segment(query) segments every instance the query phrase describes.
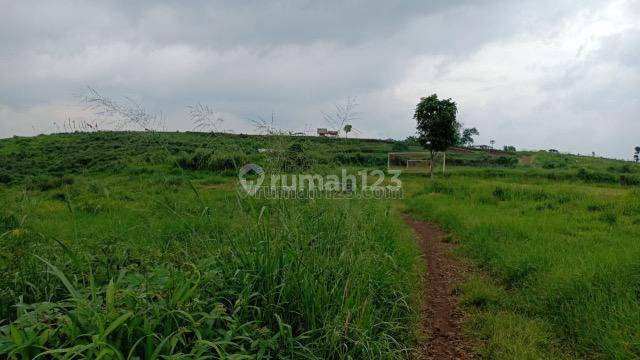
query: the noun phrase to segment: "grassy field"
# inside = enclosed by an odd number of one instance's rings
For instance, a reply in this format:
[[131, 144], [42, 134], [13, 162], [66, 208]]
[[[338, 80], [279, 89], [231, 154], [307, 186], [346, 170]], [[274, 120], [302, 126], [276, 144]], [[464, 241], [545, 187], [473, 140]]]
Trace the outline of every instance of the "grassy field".
[[640, 356], [640, 246], [637, 239], [640, 232], [640, 189], [538, 179], [525, 179], [518, 173], [491, 178], [481, 178], [462, 172], [448, 177], [416, 186], [407, 206], [409, 211], [436, 222], [453, 232], [455, 240], [462, 244], [462, 254], [473, 260], [481, 275], [475, 276], [461, 287], [462, 301], [475, 316], [471, 329], [479, 338], [486, 340], [480, 352], [490, 358], [530, 358], [582, 357], [631, 358]]
[[3, 318], [13, 322], [2, 327], [0, 352], [19, 358], [30, 358], [40, 353], [76, 355], [88, 358], [160, 358], [168, 354], [191, 359], [205, 354], [327, 358], [404, 357], [411, 343], [415, 320], [414, 305], [419, 261], [416, 248], [396, 214], [390, 215], [389, 203], [310, 201], [262, 201], [240, 197], [214, 176], [196, 183], [187, 175], [158, 176], [132, 175], [123, 177], [109, 176], [74, 177], [73, 183], [49, 190], [24, 190], [19, 187], [4, 188], [0, 194], [4, 208], [0, 219], [3, 247], [0, 309]]
[[477, 270], [460, 288], [461, 300], [470, 315], [469, 331], [479, 339], [478, 352], [488, 358], [631, 358], [640, 356], [640, 201], [640, 168], [629, 162], [554, 153], [453, 150], [448, 156], [451, 172], [432, 179], [420, 174], [403, 174], [405, 200], [259, 200], [237, 193], [237, 168], [251, 161], [273, 171], [330, 173], [338, 169], [385, 168], [389, 151], [417, 151], [420, 147], [408, 142], [181, 133], [99, 133], [0, 139], [0, 243], [0, 357], [13, 359], [52, 358], [154, 359], [159, 358], [247, 358], [408, 358], [417, 340], [423, 264], [415, 241], [400, 217], [401, 209], [444, 226], [460, 246], [460, 255]]

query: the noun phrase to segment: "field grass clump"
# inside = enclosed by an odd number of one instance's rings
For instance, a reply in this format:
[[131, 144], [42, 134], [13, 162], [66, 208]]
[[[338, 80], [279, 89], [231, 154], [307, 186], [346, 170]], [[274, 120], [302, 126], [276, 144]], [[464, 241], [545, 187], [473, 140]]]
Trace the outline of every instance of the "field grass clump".
[[636, 175], [628, 174], [623, 174], [622, 176], [621, 174], [619, 179], [621, 185], [630, 186], [636, 186], [640, 185], [640, 176]]
[[596, 183], [617, 183], [620, 178], [614, 174], [608, 172], [600, 171], [591, 171], [584, 168], [580, 168], [577, 173], [576, 177], [581, 180], [585, 182]]
[[248, 162], [247, 157], [242, 154], [232, 154], [216, 155], [213, 151], [205, 149], [197, 149], [193, 154], [182, 154], [177, 158], [176, 163], [178, 166], [184, 169], [195, 170], [208, 170], [213, 171], [232, 170], [236, 170], [238, 169]]
[[50, 190], [57, 189], [65, 185], [71, 185], [74, 181], [73, 177], [65, 176], [58, 177], [54, 176], [39, 176], [41, 177], [36, 177], [29, 180], [26, 185], [27, 189], [32, 190], [48, 191]]
[[0, 184], [9, 184], [15, 179], [8, 172], [4, 170], [0, 170]]

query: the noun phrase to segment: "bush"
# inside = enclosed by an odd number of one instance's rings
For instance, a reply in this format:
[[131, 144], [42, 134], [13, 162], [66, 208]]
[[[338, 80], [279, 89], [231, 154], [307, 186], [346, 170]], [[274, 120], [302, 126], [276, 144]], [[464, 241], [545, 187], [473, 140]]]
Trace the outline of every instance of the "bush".
[[511, 198], [511, 193], [509, 189], [501, 187], [496, 187], [492, 193], [493, 197], [498, 200], [501, 201], [505, 201]]
[[334, 155], [332, 161], [340, 165], [352, 165], [375, 166], [384, 166], [387, 162], [387, 157], [383, 154], [364, 154], [360, 153], [350, 154], [345, 154], [339, 153]]
[[597, 183], [615, 183], [619, 181], [619, 178], [615, 175], [611, 173], [606, 172], [590, 171], [583, 168], [580, 168], [575, 176], [579, 179], [586, 182]]
[[27, 185], [27, 189], [32, 190], [48, 191], [62, 187], [64, 185], [70, 185], [74, 182], [73, 178], [66, 176], [60, 177], [41, 177], [32, 179]]
[[606, 169], [612, 172], [617, 172], [623, 174], [629, 174], [637, 172], [637, 167], [633, 166], [629, 164], [624, 164], [620, 166], [610, 166]]
[[409, 146], [406, 142], [402, 141], [395, 141], [392, 146], [392, 151], [397, 152], [402, 152], [407, 151], [409, 150]]
[[634, 175], [622, 174], [624, 175], [620, 175], [620, 179], [619, 180], [621, 185], [630, 186], [635, 186], [640, 185], [640, 176]]
[[0, 183], [4, 184], [8, 184], [12, 182], [13, 181], [13, 177], [7, 173], [2, 171], [1, 173], [0, 171]]
[[210, 170], [214, 171], [231, 170], [236, 170], [248, 162], [244, 154], [231, 154], [220, 156], [215, 155], [211, 150], [202, 149], [198, 149], [191, 155], [184, 153], [177, 158], [176, 163], [180, 168], [192, 170]]
[[541, 166], [546, 169], [556, 169], [565, 168], [567, 167], [569, 162], [567, 158], [563, 157], [559, 157], [559, 158], [548, 159], [544, 159], [542, 162]]
[[310, 163], [309, 159], [305, 155], [304, 149], [301, 143], [294, 143], [287, 149], [286, 155], [282, 164], [282, 170], [286, 172], [289, 171], [299, 171], [308, 169], [310, 167]]
[[492, 159], [492, 162], [497, 165], [509, 167], [513, 167], [517, 165], [519, 160], [515, 157], [511, 156], [499, 156], [499, 157]]
[[6, 213], [4, 214], [0, 214], [0, 233], [2, 233], [9, 230], [15, 229], [20, 227], [21, 220], [14, 214], [12, 213]]
[[477, 158], [451, 158], [447, 160], [447, 163], [451, 165], [464, 166], [492, 166], [511, 167], [515, 167], [518, 163], [518, 158], [514, 156], [501, 156], [493, 157], [484, 153], [483, 155]]

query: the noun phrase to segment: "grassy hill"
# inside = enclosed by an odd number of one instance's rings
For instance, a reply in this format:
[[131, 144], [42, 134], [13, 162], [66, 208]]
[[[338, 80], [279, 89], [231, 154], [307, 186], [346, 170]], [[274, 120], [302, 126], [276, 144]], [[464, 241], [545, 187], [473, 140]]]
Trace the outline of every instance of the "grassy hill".
[[[162, 169], [177, 167], [188, 170], [209, 170], [225, 175], [233, 175], [237, 168], [248, 162], [263, 163], [272, 156], [259, 150], [287, 150], [291, 144], [300, 144], [303, 160], [311, 168], [332, 168], [338, 166], [382, 167], [387, 165], [387, 152], [423, 151], [420, 146], [400, 141], [390, 141], [371, 139], [337, 139], [313, 137], [290, 137], [222, 134], [181, 133], [97, 132], [48, 135], [27, 138], [21, 137], [0, 140], [0, 182], [5, 183], [19, 182], [28, 178], [105, 172], [124, 173], [142, 169]], [[524, 175], [576, 179], [590, 182], [613, 183], [640, 183], [635, 175], [640, 172], [640, 168], [629, 162], [610, 159], [545, 152], [514, 152], [473, 150], [461, 148], [454, 148], [448, 152], [448, 164], [458, 167], [515, 168], [525, 170]]]
[[488, 358], [631, 358], [640, 356], [640, 243], [636, 242], [640, 231], [640, 167], [632, 162], [545, 152], [512, 152], [453, 149], [448, 155], [448, 173], [431, 179], [423, 173], [403, 173], [404, 200], [254, 199], [237, 193], [237, 168], [252, 161], [271, 171], [334, 173], [344, 166], [352, 173], [360, 169], [386, 168], [388, 151], [420, 151], [414, 143], [373, 140], [188, 133], [101, 132], [0, 139], [0, 243], [0, 353], [2, 357], [28, 359], [40, 354], [47, 359], [74, 355], [80, 358], [185, 358], [239, 356], [305, 358], [409, 358], [417, 339], [423, 264], [418, 247], [401, 218], [401, 210], [440, 224], [460, 246], [460, 255], [473, 264], [474, 274], [458, 289], [469, 316], [469, 331], [479, 340], [477, 351]]

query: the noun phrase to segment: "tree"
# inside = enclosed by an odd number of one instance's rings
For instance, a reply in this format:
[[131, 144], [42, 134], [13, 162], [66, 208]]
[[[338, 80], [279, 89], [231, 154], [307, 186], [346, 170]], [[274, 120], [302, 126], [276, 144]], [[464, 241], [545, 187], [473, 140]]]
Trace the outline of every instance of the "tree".
[[492, 150], [495, 143], [495, 140], [491, 139], [493, 140], [490, 140], [490, 143]]
[[472, 128], [467, 128], [463, 130], [461, 138], [461, 144], [465, 146], [472, 145], [474, 142], [473, 136], [478, 136], [479, 134], [478, 130], [474, 127]]
[[415, 136], [409, 136], [403, 141], [408, 145], [420, 145], [418, 138]]
[[635, 153], [634, 154], [634, 160], [635, 162], [639, 162], [640, 160], [640, 146], [636, 146], [634, 149]]
[[421, 145], [430, 151], [430, 175], [433, 176], [433, 166], [434, 152], [440, 151], [444, 153], [448, 148], [456, 144], [459, 133], [460, 124], [456, 121], [457, 109], [457, 104], [450, 99], [439, 100], [436, 94], [430, 96], [421, 98], [415, 109], [414, 118], [417, 123], [418, 139]]
[[348, 133], [351, 132], [352, 128], [352, 125], [348, 124], [346, 124], [343, 129], [345, 133], [345, 138], [348, 137]]

